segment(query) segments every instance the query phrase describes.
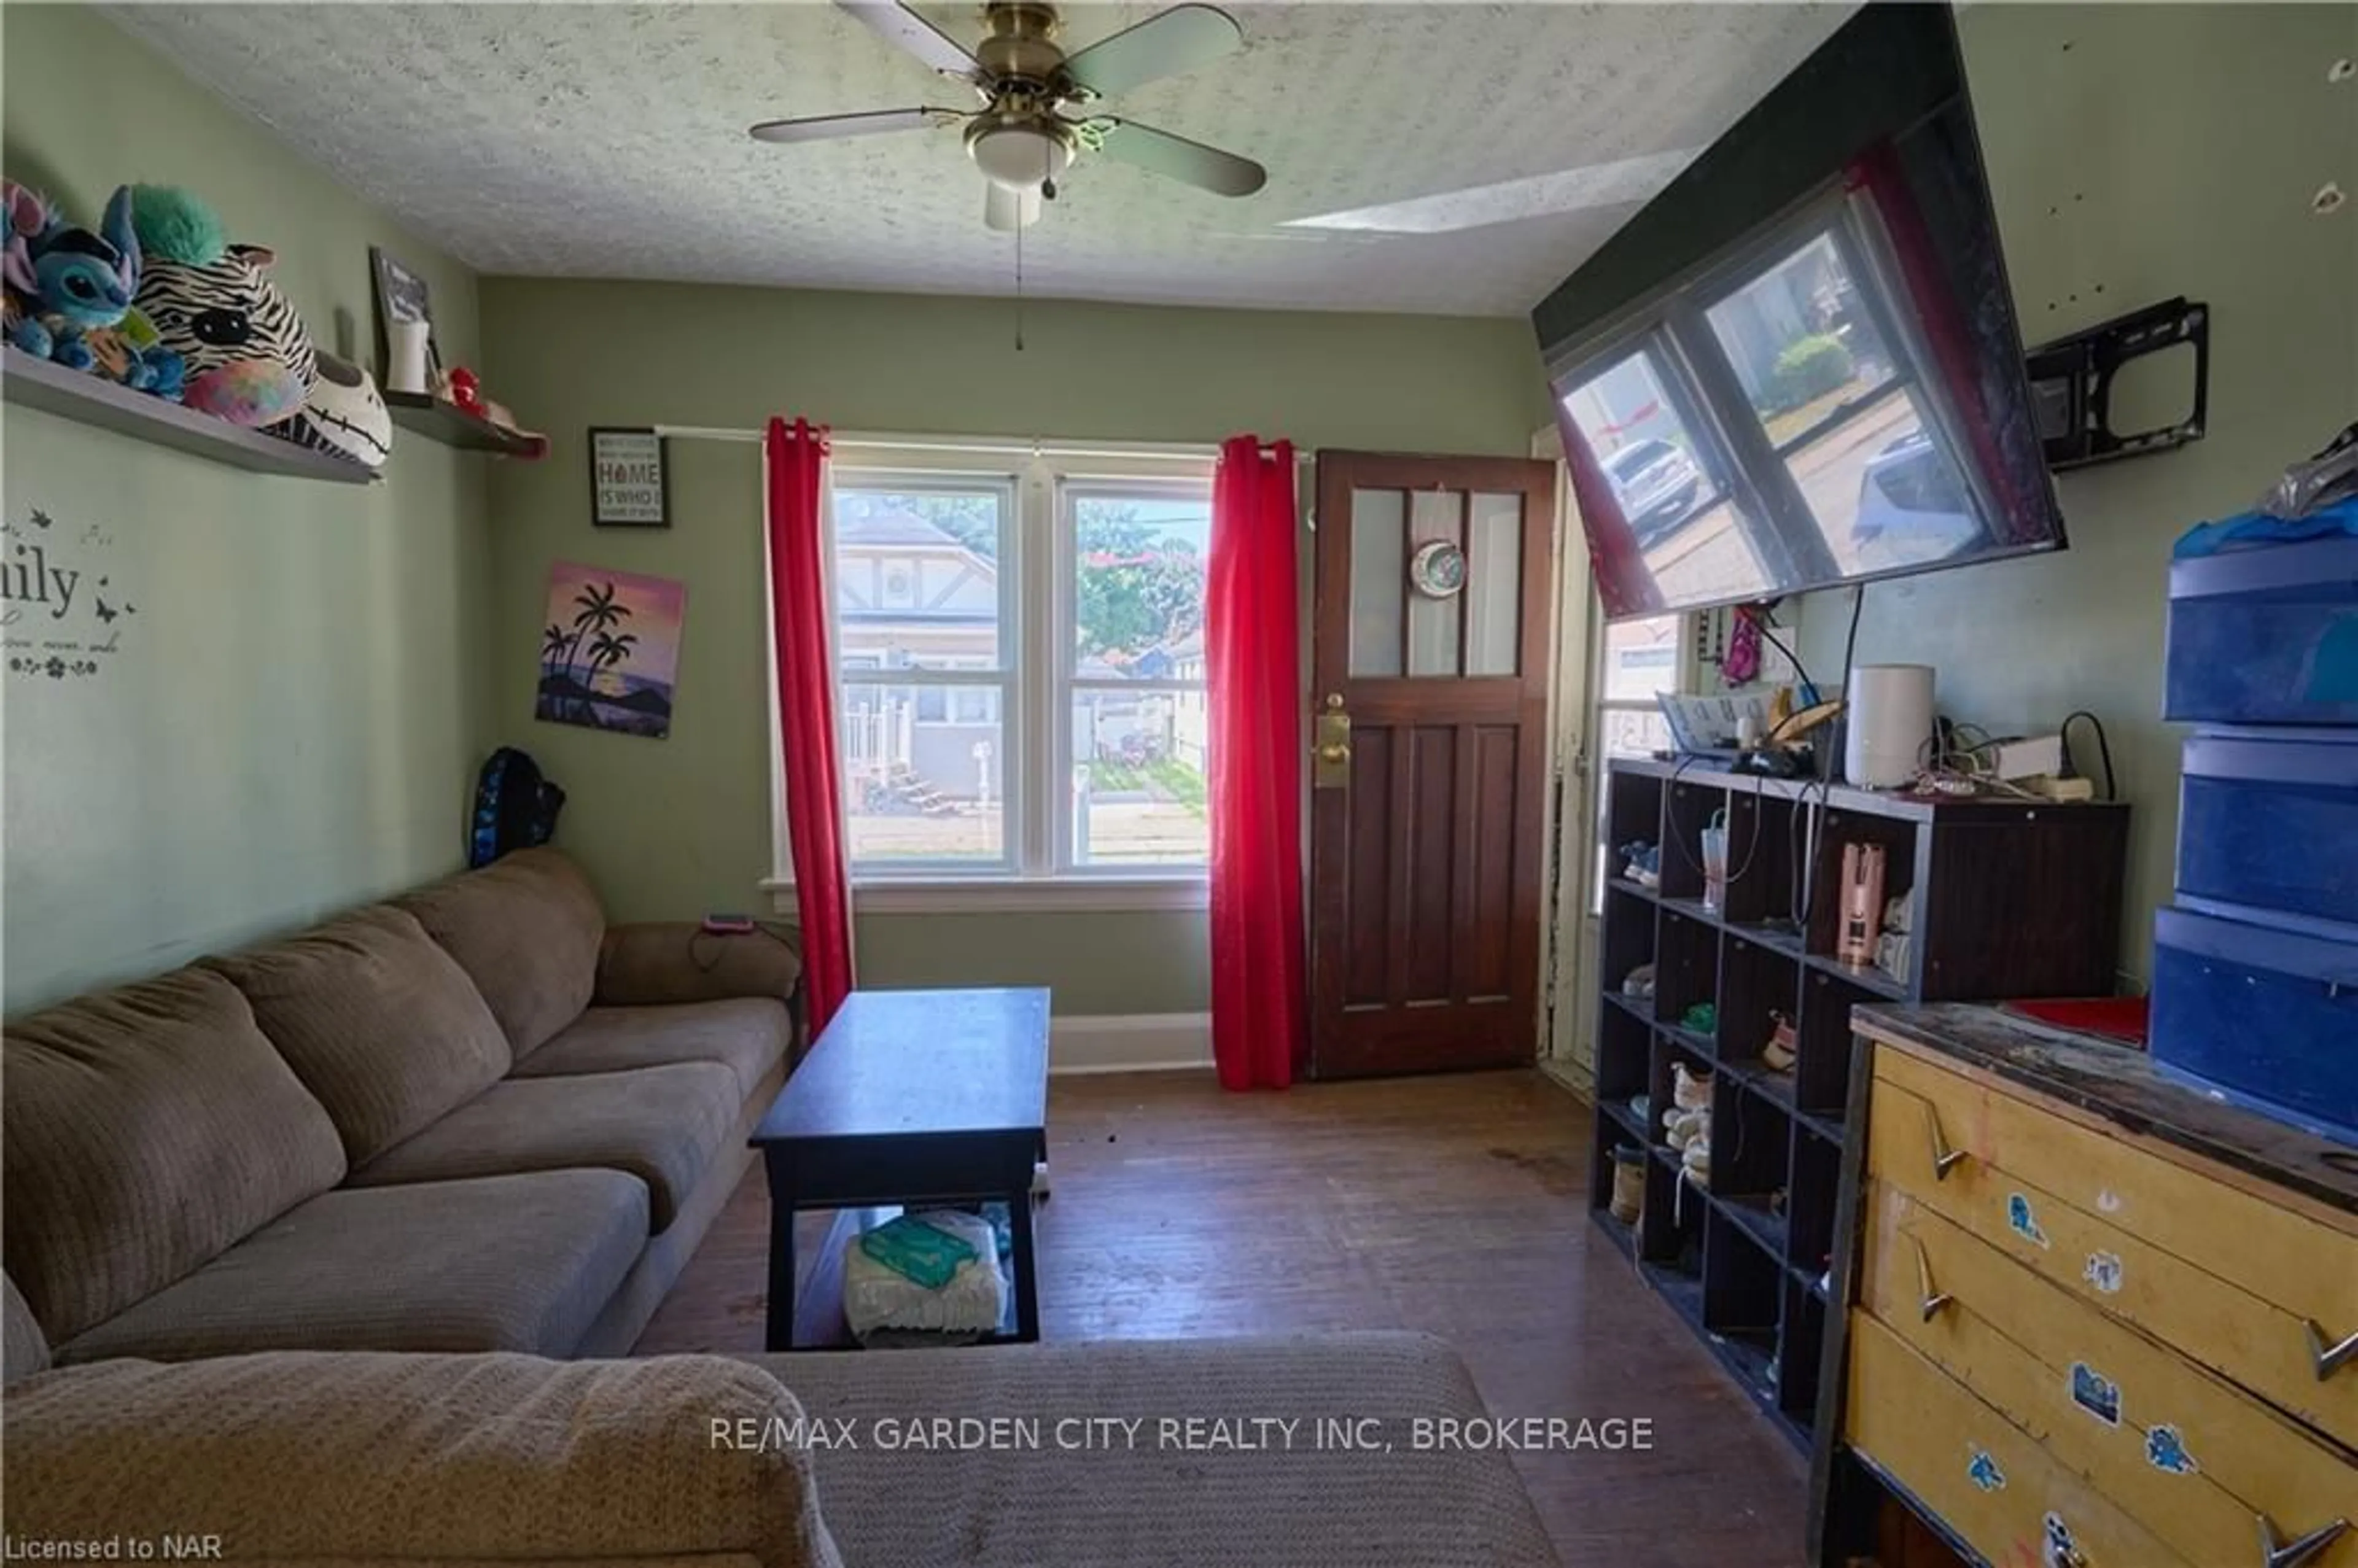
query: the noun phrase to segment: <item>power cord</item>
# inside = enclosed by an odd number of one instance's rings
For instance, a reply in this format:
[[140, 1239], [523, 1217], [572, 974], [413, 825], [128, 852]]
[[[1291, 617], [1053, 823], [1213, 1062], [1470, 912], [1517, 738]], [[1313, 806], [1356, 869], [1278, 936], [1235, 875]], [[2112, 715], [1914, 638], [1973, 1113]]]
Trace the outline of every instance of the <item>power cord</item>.
[[791, 949], [793, 946], [786, 934], [790, 928], [781, 923], [756, 921], [750, 932], [716, 932], [699, 925], [688, 934], [687, 954], [690, 963], [702, 974], [711, 974], [718, 967], [730, 943], [737, 937], [758, 934]]
[[[1830, 807], [1831, 782], [1824, 779], [1807, 780], [1795, 798], [1793, 816], [1789, 828], [1789, 849], [1793, 849], [1798, 865], [1793, 892], [1800, 905], [1789, 902], [1788, 914], [1795, 929], [1802, 934], [1806, 944], [1807, 924], [1813, 901], [1815, 867], [1824, 812]], [[1819, 814], [1813, 816], [1808, 809], [1811, 789], [1819, 790]]]
[[2104, 799], [2109, 802], [2117, 800], [2115, 775], [2104, 729], [2100, 719], [2092, 712], [2082, 709], [2067, 715], [2060, 729], [2065, 767], [2075, 773], [2079, 772], [2072, 756], [2071, 739], [2071, 725], [2076, 720], [2085, 720], [2095, 732], [2098, 752], [2104, 774]]
[[1739, 606], [1738, 610], [1769, 644], [1779, 652], [1792, 666], [1801, 684], [1815, 690], [1815, 686], [1797, 653], [1772, 631], [1769, 616], [1773, 605], [1764, 604], [1758, 606]]
[[[1757, 803], [1754, 827], [1747, 843], [1747, 854], [1741, 865], [1722, 876], [1723, 884], [1731, 886], [1747, 874], [1758, 854], [1762, 834], [1759, 829]], [[1687, 849], [1682, 837], [1668, 834], [1686, 866], [1707, 884], [1711, 879], [1708, 871]], [[1668, 787], [1674, 790], [1684, 769], [1697, 759], [1683, 756], [1674, 762], [1668, 782]], [[1757, 802], [1766, 794], [1761, 784], [1757, 783], [1752, 795]]]
[[1843, 672], [1843, 687], [1836, 696], [1846, 700], [1849, 683], [1853, 669], [1855, 647], [1863, 609], [1866, 583], [1862, 581], [1855, 586], [1854, 602], [1845, 640]]

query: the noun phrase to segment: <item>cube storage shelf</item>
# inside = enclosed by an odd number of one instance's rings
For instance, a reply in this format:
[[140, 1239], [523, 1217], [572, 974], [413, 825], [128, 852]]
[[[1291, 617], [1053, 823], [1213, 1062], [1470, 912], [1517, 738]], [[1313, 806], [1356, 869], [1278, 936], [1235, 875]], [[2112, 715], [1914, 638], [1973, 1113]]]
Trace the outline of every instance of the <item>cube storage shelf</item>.
[[[1683, 762], [1617, 759], [1607, 772], [1603, 816], [1609, 868], [1599, 938], [1595, 1125], [1590, 1197], [1594, 1218], [1781, 1431], [1806, 1448], [1815, 1411], [1853, 1041], [1850, 1009], [1880, 1000], [1952, 1000], [2109, 994], [2114, 989], [2125, 865], [2126, 807], [1880, 794], [1820, 783], [1764, 779]], [[1905, 900], [1909, 940], [1906, 973], [1848, 968], [1835, 957], [1843, 848], [1853, 841], [1885, 847], [1887, 901]], [[1708, 1187], [1687, 1182], [1661, 1124], [1678, 1064], [1713, 1073], [1712, 1164]], [[1635, 1227], [1609, 1211], [1615, 1149], [1644, 1151], [1644, 1202]], [[1717, 820], [1727, 828], [1726, 881], [1716, 908], [1706, 905], [1702, 833]], [[1661, 846], [1660, 886], [1648, 888], [1626, 878], [1617, 848], [1636, 839]], [[1798, 1059], [1782, 1072], [1763, 1061], [1776, 1013], [1794, 1022]], [[1655, 966], [1651, 997], [1624, 995], [1625, 979], [1642, 964]], [[1683, 1022], [1704, 1001], [1714, 1008], [1709, 1032]]]

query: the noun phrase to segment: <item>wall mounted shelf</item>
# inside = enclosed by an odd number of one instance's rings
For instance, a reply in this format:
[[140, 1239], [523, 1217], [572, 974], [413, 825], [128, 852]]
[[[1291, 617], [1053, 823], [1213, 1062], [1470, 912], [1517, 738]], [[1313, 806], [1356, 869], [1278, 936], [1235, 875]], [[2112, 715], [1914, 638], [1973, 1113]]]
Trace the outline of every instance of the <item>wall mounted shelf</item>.
[[532, 459], [545, 453], [546, 442], [517, 434], [432, 395], [387, 391], [382, 395], [394, 422], [403, 428], [458, 449]]
[[352, 462], [300, 446], [27, 354], [10, 346], [0, 353], [0, 395], [7, 401], [247, 470], [350, 484], [373, 483], [379, 475]]

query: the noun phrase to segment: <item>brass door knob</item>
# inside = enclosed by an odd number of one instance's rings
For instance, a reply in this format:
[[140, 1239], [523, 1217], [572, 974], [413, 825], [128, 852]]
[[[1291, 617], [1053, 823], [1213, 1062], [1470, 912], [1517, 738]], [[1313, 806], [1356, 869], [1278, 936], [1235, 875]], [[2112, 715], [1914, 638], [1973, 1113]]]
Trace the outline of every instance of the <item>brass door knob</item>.
[[1331, 742], [1315, 747], [1314, 753], [1317, 760], [1327, 764], [1339, 766], [1348, 762], [1351, 753], [1349, 745], [1337, 742]]

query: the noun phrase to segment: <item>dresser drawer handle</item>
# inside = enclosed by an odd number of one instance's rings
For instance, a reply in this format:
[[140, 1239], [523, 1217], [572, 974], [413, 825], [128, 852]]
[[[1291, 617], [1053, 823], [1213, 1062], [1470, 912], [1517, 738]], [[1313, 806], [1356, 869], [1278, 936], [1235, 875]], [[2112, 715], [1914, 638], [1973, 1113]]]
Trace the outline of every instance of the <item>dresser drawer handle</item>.
[[2264, 1568], [2300, 1568], [2353, 1527], [2347, 1519], [2336, 1519], [2293, 1541], [2280, 1541], [2271, 1520], [2264, 1514], [2255, 1517]]
[[1949, 1148], [1941, 1130], [1937, 1109], [1928, 1101], [1925, 1105], [1925, 1117], [1934, 1174], [1937, 1181], [1944, 1181], [1952, 1169], [1967, 1157], [1967, 1151]]
[[1920, 1238], [1912, 1238], [1915, 1246], [1920, 1284], [1920, 1310], [1923, 1323], [1930, 1323], [1944, 1308], [1954, 1301], [1953, 1294], [1936, 1292], [1932, 1281], [1929, 1255]]
[[2304, 1325], [2316, 1378], [2320, 1383], [2358, 1357], [2358, 1331], [2336, 1344], [2329, 1345], [2322, 1327], [2312, 1320], [2305, 1320]]

